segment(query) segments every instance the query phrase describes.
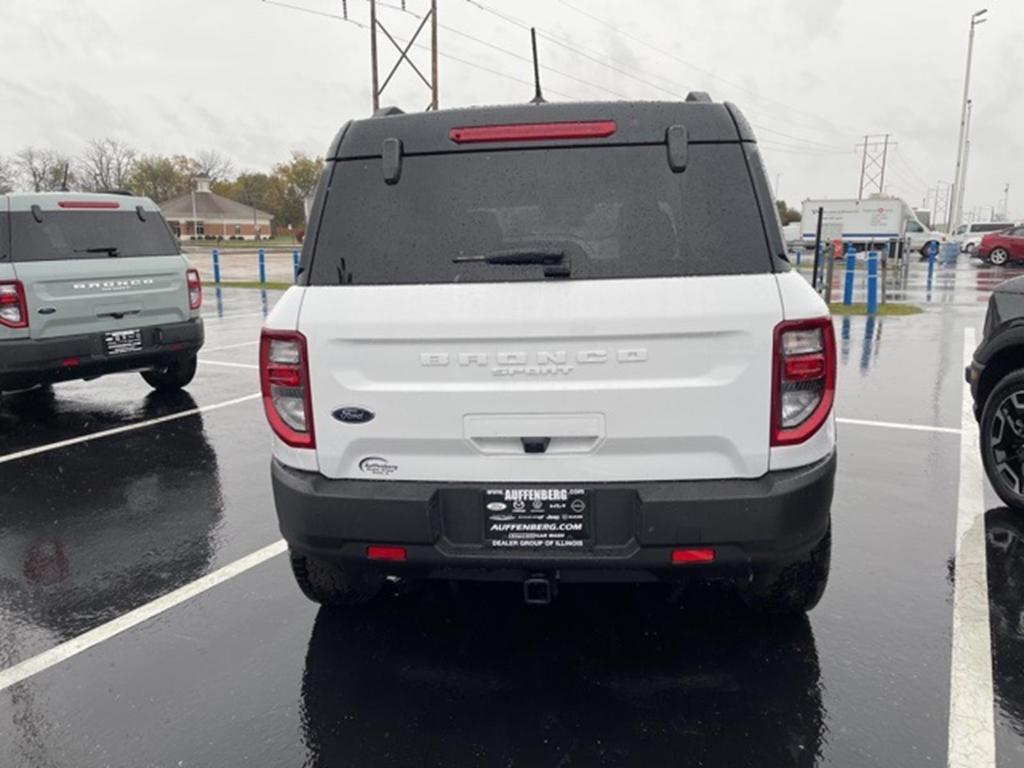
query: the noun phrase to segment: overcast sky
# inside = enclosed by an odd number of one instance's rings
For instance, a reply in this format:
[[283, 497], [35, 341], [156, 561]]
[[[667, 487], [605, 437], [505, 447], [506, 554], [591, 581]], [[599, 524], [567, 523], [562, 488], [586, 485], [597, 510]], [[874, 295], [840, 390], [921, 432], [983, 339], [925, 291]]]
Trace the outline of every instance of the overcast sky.
[[[439, 0], [441, 107], [528, 101], [532, 95], [531, 76], [529, 57], [528, 32], [487, 10], [525, 20], [563, 44], [541, 38], [542, 77], [548, 100], [667, 99], [697, 88], [737, 103], [755, 125], [771, 178], [791, 205], [809, 196], [855, 196], [861, 162], [853, 147], [865, 133], [890, 133], [897, 146], [891, 153], [886, 188], [919, 207], [930, 187], [953, 176], [969, 17], [985, 0], [524, 0]], [[117, 137], [148, 153], [192, 153], [212, 147], [232, 157], [237, 169], [266, 169], [295, 149], [322, 155], [341, 122], [370, 112], [369, 31], [354, 24], [249, 0], [0, 0], [0, 154], [9, 155], [28, 144], [77, 153], [89, 138]], [[972, 82], [974, 109], [965, 212], [976, 206], [1000, 206], [1005, 183], [1010, 182], [1010, 216], [1024, 217], [1024, 2], [988, 0], [989, 22], [978, 27]], [[391, 83], [383, 101], [421, 110], [429, 99], [425, 88], [408, 72]], [[381, 17], [396, 36], [409, 36], [419, 20], [383, 7]], [[341, 12], [342, 0], [281, 0], [329, 14]], [[368, 22], [367, 0], [347, 0], [351, 19]], [[430, 0], [406, 0], [410, 11], [423, 12]], [[381, 39], [382, 60], [392, 61], [390, 44]], [[428, 73], [427, 51], [414, 54]]]

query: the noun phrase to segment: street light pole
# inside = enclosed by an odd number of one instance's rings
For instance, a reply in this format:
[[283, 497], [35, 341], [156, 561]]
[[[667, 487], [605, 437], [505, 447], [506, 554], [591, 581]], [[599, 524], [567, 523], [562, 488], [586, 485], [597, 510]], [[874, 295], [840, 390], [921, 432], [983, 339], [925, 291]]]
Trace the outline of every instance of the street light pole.
[[951, 209], [953, 214], [949, 223], [948, 232], [953, 233], [960, 223], [959, 218], [962, 207], [963, 185], [962, 170], [968, 109], [969, 89], [975, 27], [987, 20], [983, 16], [987, 13], [987, 9], [982, 9], [972, 14], [971, 19], [965, 75], [960, 125], [957, 146], [957, 156], [954, 180], [953, 202]]
[[972, 100], [968, 99], [968, 103], [967, 116], [961, 172], [960, 189], [958, 196], [958, 205], [956, 213], [957, 226], [961, 224], [963, 217], [963, 212], [970, 148], [971, 144], [970, 135], [970, 130], [972, 106]]

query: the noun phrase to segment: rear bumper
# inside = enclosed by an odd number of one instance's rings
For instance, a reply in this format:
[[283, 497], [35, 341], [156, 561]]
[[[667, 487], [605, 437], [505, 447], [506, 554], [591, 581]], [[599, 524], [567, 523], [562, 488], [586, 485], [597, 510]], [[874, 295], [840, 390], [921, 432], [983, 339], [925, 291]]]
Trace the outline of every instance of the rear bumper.
[[143, 347], [141, 351], [113, 356], [106, 354], [103, 334], [89, 334], [37, 340], [29, 339], [0, 342], [0, 390], [18, 389], [38, 384], [95, 377], [113, 372], [148, 369], [168, 364], [183, 353], [199, 351], [204, 341], [204, 327], [201, 317], [182, 322], [141, 328]]
[[[575, 484], [592, 492], [593, 540], [584, 552], [491, 549], [483, 541], [482, 485], [325, 479], [321, 474], [291, 469], [273, 460], [272, 483], [281, 531], [289, 546], [298, 553], [366, 565], [368, 544], [400, 545], [406, 549], [406, 561], [373, 565], [390, 573], [424, 577], [517, 580], [534, 573], [556, 574], [561, 580], [627, 581], [675, 580], [698, 574], [702, 577], [745, 578], [757, 570], [774, 568], [805, 556], [828, 531], [836, 461], [834, 453], [819, 462], [799, 469], [769, 473], [758, 479], [742, 480]], [[716, 553], [713, 564], [671, 565], [671, 550], [682, 547], [713, 547]]]

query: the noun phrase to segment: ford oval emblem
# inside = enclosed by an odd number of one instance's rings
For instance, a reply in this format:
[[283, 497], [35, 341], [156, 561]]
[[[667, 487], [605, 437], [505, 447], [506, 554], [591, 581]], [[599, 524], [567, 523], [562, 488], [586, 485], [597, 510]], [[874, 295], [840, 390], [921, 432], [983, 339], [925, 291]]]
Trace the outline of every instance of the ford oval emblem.
[[373, 412], [359, 407], [340, 407], [333, 411], [332, 415], [337, 420], [344, 423], [359, 424], [366, 423], [374, 419], [375, 415]]

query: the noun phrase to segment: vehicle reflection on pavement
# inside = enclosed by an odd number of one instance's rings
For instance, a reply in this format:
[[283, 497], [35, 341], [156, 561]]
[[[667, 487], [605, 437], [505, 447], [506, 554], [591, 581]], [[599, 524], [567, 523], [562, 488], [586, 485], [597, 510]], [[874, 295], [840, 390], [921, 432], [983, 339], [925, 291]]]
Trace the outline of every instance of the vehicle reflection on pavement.
[[302, 728], [310, 766], [391, 764], [396, 765], [633, 765], [810, 766], [818, 763], [826, 735], [818, 657], [809, 620], [770, 622], [756, 619], [730, 603], [723, 609], [720, 594], [705, 607], [671, 608], [656, 590], [589, 587], [580, 593], [565, 589], [551, 611], [523, 606], [512, 588], [464, 586], [456, 596], [443, 585], [431, 585], [360, 612], [320, 610], [311, 635], [302, 686]]
[[[993, 648], [993, 673], [997, 711], [1007, 726], [1019, 736], [1024, 736], [1024, 512], [1002, 507], [987, 511], [986, 519], [990, 620]], [[1015, 740], [1002, 751], [1012, 750], [1023, 756], [1019, 740]], [[1007, 765], [1020, 763], [1010, 760]]]
[[[154, 429], [128, 433], [119, 441], [100, 440], [72, 446], [60, 452], [29, 457], [3, 466], [5, 482], [0, 490], [0, 659], [4, 667], [12, 663], [12, 635], [22, 635], [19, 656], [42, 640], [47, 646], [77, 635], [205, 574], [215, 551], [215, 538], [223, 507], [217, 461], [198, 415]], [[170, 397], [151, 394], [143, 405], [144, 416], [163, 414], [167, 408], [184, 409], [196, 407], [191, 397], [183, 392]], [[45, 408], [44, 401], [36, 401], [34, 408]]]

